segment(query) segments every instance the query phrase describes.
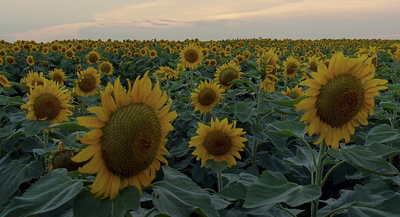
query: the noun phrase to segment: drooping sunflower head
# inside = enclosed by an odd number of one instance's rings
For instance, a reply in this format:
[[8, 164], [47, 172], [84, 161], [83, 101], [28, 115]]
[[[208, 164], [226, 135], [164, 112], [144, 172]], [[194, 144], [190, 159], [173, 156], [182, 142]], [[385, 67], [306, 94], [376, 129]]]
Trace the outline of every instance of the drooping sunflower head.
[[169, 154], [165, 146], [167, 140], [166, 136], [174, 127], [169, 123], [177, 117], [176, 111], [169, 112], [172, 104], [172, 99], [168, 100], [169, 104], [165, 105], [168, 98], [167, 94], [161, 91], [158, 80], [152, 90], [152, 81], [148, 77], [148, 71], [142, 78], [138, 77], [133, 85], [129, 87], [128, 91], [125, 93], [119, 79], [116, 80], [112, 88], [110, 83], [104, 91], [100, 91], [102, 106], [88, 108], [88, 111], [97, 114], [98, 117], [77, 117], [78, 124], [94, 129], [77, 138], [83, 143], [89, 145], [85, 149], [72, 159], [74, 162], [82, 162], [90, 159], [89, 163], [78, 170], [82, 173], [97, 174], [95, 181], [91, 187], [91, 192], [97, 197], [115, 199], [118, 194], [119, 190], [128, 185], [135, 186], [140, 190], [144, 186], [149, 185], [156, 176], [156, 171], [160, 169], [160, 162], [168, 163], [162, 155], [167, 155]]
[[193, 93], [191, 93], [191, 104], [195, 104], [195, 108], [194, 111], [198, 111], [199, 110], [201, 114], [211, 112], [212, 108], [218, 103], [222, 100], [223, 96], [222, 92], [224, 91], [220, 86], [220, 85], [214, 82], [210, 82], [206, 80], [205, 82], [201, 81], [199, 87], [195, 89]]
[[292, 78], [297, 74], [297, 70], [295, 70], [300, 68], [300, 64], [298, 60], [292, 56], [291, 56], [287, 58], [287, 59], [283, 64], [284, 71], [282, 73], [285, 78]]
[[111, 75], [113, 74], [114, 69], [112, 63], [111, 63], [107, 61], [100, 63], [99, 68], [99, 73], [101, 74], [105, 73], [105, 74], [110, 76]]
[[89, 52], [86, 56], [86, 59], [89, 64], [94, 64], [98, 62], [101, 58], [99, 54], [95, 51], [93, 51]]
[[49, 74], [50, 78], [56, 83], [61, 86], [65, 85], [64, 84], [64, 80], [65, 81], [67, 77], [66, 76], [62, 69], [57, 69], [57, 68], [55, 69], [51, 72]]
[[35, 85], [35, 88], [31, 87], [30, 90], [30, 94], [27, 94], [29, 101], [21, 106], [22, 109], [27, 109], [28, 113], [26, 119], [37, 120], [50, 120], [52, 124], [61, 123], [65, 121], [69, 121], [68, 116], [72, 115], [71, 109], [74, 107], [69, 104], [71, 97], [67, 90], [51, 81], [45, 79], [43, 85]]
[[373, 97], [379, 95], [379, 90], [387, 89], [387, 87], [377, 85], [387, 83], [387, 80], [379, 79], [373, 79], [375, 75], [375, 69], [366, 60], [367, 56], [355, 58], [344, 57], [343, 53], [337, 52], [331, 59], [328, 67], [321, 61], [318, 66], [318, 72], [311, 72], [312, 78], [301, 82], [300, 85], [305, 85], [309, 87], [305, 93], [306, 98], [296, 105], [296, 110], [305, 110], [306, 112], [301, 118], [302, 121], [310, 125], [306, 128], [310, 137], [314, 134], [320, 134], [319, 138], [314, 144], [318, 144], [324, 139], [329, 148], [338, 148], [340, 140], [345, 139], [346, 143], [350, 141], [350, 135], [354, 135], [355, 129], [359, 124], [368, 125], [367, 117], [374, 114], [374, 109], [375, 103]]
[[100, 75], [97, 70], [92, 67], [89, 67], [85, 70], [76, 72], [78, 77], [80, 79], [74, 82], [77, 83], [77, 84], [73, 92], [76, 92], [78, 95], [83, 96], [88, 96], [96, 94], [98, 92], [100, 85]]
[[37, 73], [39, 72], [35, 71], [31, 70], [32, 71], [29, 71], [26, 77], [22, 78], [21, 77], [20, 83], [25, 83], [28, 88], [35, 88], [36, 86], [40, 86], [44, 85], [45, 80], [48, 80], [43, 76], [43, 72]]
[[5, 75], [0, 75], [0, 84], [6, 88], [12, 87], [11, 86], [11, 84]]
[[69, 171], [74, 171], [79, 169], [77, 168], [84, 166], [87, 162], [76, 163], [70, 159], [79, 153], [77, 150], [71, 149], [64, 149], [64, 148], [61, 141], [58, 145], [58, 150], [53, 153], [49, 158], [51, 162], [50, 166], [47, 168], [49, 172], [50, 171], [60, 168], [66, 168], [68, 172]]
[[234, 79], [240, 80], [242, 74], [244, 74], [245, 73], [241, 72], [241, 68], [233, 61], [232, 61], [227, 64], [226, 63], [223, 65], [217, 68], [216, 73], [214, 76], [214, 80], [221, 84], [221, 87], [225, 90], [229, 89], [234, 85], [232, 84], [228, 84]]
[[193, 44], [188, 44], [190, 45], [186, 45], [184, 48], [180, 53], [181, 63], [186, 67], [192, 69], [196, 68], [202, 61], [203, 59], [202, 53], [200, 48]]
[[291, 90], [288, 86], [286, 91], [281, 91], [281, 93], [285, 95], [291, 97], [289, 98], [295, 99], [299, 97], [304, 96], [304, 91], [301, 90], [303, 89], [297, 86], [299, 85], [296, 85], [296, 87], [292, 89]]
[[241, 159], [239, 151], [243, 151], [244, 144], [242, 143], [248, 140], [244, 137], [240, 137], [245, 134], [242, 128], [236, 128], [236, 121], [228, 125], [228, 119], [226, 118], [220, 121], [217, 117], [215, 121], [212, 118], [210, 126], [205, 125], [199, 122], [199, 127], [196, 131], [197, 135], [191, 138], [191, 141], [189, 141], [189, 147], [195, 147], [195, 149], [191, 154], [197, 156], [196, 160], [201, 160], [201, 167], [205, 166], [206, 160], [213, 159], [218, 162], [227, 161], [228, 163], [228, 167], [232, 167], [232, 166], [237, 164], [235, 157]]

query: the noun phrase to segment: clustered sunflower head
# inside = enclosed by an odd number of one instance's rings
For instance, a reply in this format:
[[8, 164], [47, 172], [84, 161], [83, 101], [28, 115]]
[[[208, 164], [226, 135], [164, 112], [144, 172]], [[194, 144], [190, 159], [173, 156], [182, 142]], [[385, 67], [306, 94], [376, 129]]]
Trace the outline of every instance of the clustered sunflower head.
[[161, 66], [159, 70], [156, 71], [152, 74], [155, 76], [160, 76], [160, 77], [164, 82], [167, 79], [178, 79], [179, 77], [179, 73], [171, 68], [167, 66]]
[[66, 76], [62, 69], [57, 69], [57, 68], [55, 69], [51, 72], [49, 73], [49, 77], [57, 84], [61, 86], [65, 85], [64, 84], [65, 79], [66, 81]]
[[196, 131], [197, 135], [191, 138], [191, 141], [189, 141], [189, 147], [196, 147], [192, 154], [193, 155], [197, 156], [196, 160], [201, 160], [201, 167], [204, 167], [207, 160], [212, 159], [218, 162], [227, 161], [229, 167], [237, 164], [235, 158], [242, 159], [238, 151], [243, 151], [244, 144], [242, 144], [248, 140], [244, 137], [240, 137], [245, 134], [242, 128], [236, 128], [236, 121], [228, 125], [228, 119], [226, 118], [221, 121], [217, 118], [216, 118], [215, 122], [212, 118], [210, 127], [199, 122], [199, 127]]
[[200, 48], [193, 44], [188, 44], [190, 45], [186, 45], [184, 48], [180, 53], [181, 63], [186, 67], [192, 69], [196, 68], [202, 61], [203, 59], [202, 53]]
[[355, 133], [355, 129], [359, 124], [368, 125], [367, 117], [374, 114], [374, 109], [375, 103], [373, 97], [379, 95], [379, 90], [387, 89], [387, 87], [378, 85], [387, 83], [387, 80], [379, 79], [373, 79], [375, 75], [375, 69], [366, 60], [367, 56], [356, 58], [345, 57], [342, 52], [337, 52], [330, 60], [328, 68], [323, 62], [319, 63], [317, 72], [311, 72], [312, 79], [308, 79], [301, 82], [300, 85], [304, 85], [309, 87], [305, 93], [306, 98], [296, 105], [296, 110], [304, 110], [307, 112], [299, 119], [309, 125], [306, 129], [311, 137], [314, 134], [320, 134], [319, 138], [314, 144], [319, 144], [323, 139], [330, 148], [338, 149], [340, 140], [344, 139], [346, 143], [350, 141], [350, 136]]
[[291, 97], [289, 98], [295, 99], [299, 97], [304, 96], [304, 91], [301, 90], [303, 89], [297, 86], [299, 85], [296, 85], [296, 87], [292, 89], [291, 90], [288, 86], [286, 91], [281, 91], [281, 93], [285, 95]]
[[28, 102], [22, 105], [20, 109], [24, 109], [28, 110], [28, 113], [26, 119], [35, 120], [50, 120], [51, 124], [61, 123], [65, 121], [69, 121], [68, 116], [72, 116], [71, 108], [72, 110], [73, 106], [69, 104], [71, 97], [67, 90], [51, 81], [45, 79], [43, 85], [36, 84], [35, 86], [30, 88], [30, 94], [27, 94], [28, 98]]
[[85, 70], [76, 72], [78, 77], [80, 79], [74, 82], [77, 83], [77, 84], [73, 91], [74, 92], [81, 96], [87, 96], [94, 95], [98, 92], [100, 85], [100, 75], [97, 70], [92, 67], [89, 67]]
[[93, 51], [89, 52], [86, 56], [86, 59], [89, 64], [94, 64], [98, 62], [101, 58], [99, 54], [95, 51]]
[[195, 89], [193, 93], [191, 93], [191, 104], [195, 104], [195, 108], [194, 111], [198, 111], [199, 110], [201, 114], [211, 112], [212, 108], [218, 103], [222, 100], [224, 94], [221, 93], [225, 90], [219, 87], [221, 86], [220, 85], [214, 82], [210, 82], [206, 80], [205, 82], [201, 81], [199, 87]]
[[11, 87], [11, 84], [8, 79], [5, 75], [0, 75], [0, 83], [3, 87], [7, 88]]
[[[176, 111], [169, 112], [172, 102], [166, 93], [161, 91], [158, 79], [152, 90], [152, 84], [147, 71], [142, 79], [138, 76], [132, 87], [129, 81], [129, 88], [126, 94], [118, 77], [114, 85], [108, 84], [104, 91], [100, 91], [102, 106], [88, 108], [89, 112], [95, 113], [98, 117], [77, 117], [78, 124], [94, 129], [77, 138], [88, 146], [71, 160], [78, 162], [90, 161], [78, 170], [82, 173], [98, 174], [91, 188], [91, 192], [97, 197], [115, 199], [121, 189], [128, 185], [135, 186], [141, 191], [142, 186], [148, 186], [156, 176], [156, 171], [160, 169], [160, 162], [169, 163], [162, 155], [169, 155], [168, 151], [165, 147], [167, 140], [166, 136], [174, 127], [169, 123], [177, 117]], [[165, 105], [167, 99], [169, 103]]]
[[219, 83], [220, 83], [222, 88], [225, 90], [230, 89], [233, 85], [234, 84], [229, 84], [232, 80], [237, 79], [237, 80], [241, 79], [241, 75], [245, 74], [242, 71], [241, 73], [241, 68], [238, 66], [237, 65], [235, 61], [230, 61], [227, 65], [226, 63], [221, 66], [217, 68], [216, 73], [214, 76], [214, 80]]
[[31, 70], [32, 71], [29, 71], [26, 77], [22, 78], [21, 77], [20, 84], [25, 83], [28, 88], [35, 88], [36, 86], [40, 86], [44, 85], [45, 80], [48, 80], [43, 76], [43, 72], [37, 73], [39, 72], [35, 71]]
[[112, 63], [111, 63], [107, 61], [100, 63], [99, 68], [99, 73], [102, 74], [104, 73], [109, 76], [113, 74], [114, 69]]

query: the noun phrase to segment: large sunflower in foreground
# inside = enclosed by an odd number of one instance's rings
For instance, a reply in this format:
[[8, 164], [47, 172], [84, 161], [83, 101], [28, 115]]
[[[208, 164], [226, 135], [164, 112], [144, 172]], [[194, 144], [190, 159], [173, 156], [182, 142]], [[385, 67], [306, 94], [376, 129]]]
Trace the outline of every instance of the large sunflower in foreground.
[[197, 136], [192, 137], [189, 143], [189, 147], [193, 147], [197, 148], [193, 151], [192, 155], [197, 156], [196, 160], [201, 160], [201, 167], [205, 166], [206, 161], [210, 159], [215, 159], [217, 162], [228, 161], [228, 167], [230, 167], [237, 164], [235, 158], [242, 159], [238, 151], [243, 151], [244, 146], [243, 142], [247, 141], [246, 137], [241, 137], [244, 133], [242, 128], [236, 128], [236, 121], [228, 125], [228, 121], [226, 117], [221, 122], [217, 117], [215, 121], [211, 118], [211, 126], [207, 126], [199, 122], [199, 127], [196, 132]]
[[118, 77], [113, 86], [110, 84], [106, 87], [104, 92], [100, 91], [102, 106], [88, 108], [89, 112], [95, 113], [98, 117], [77, 117], [78, 124], [95, 129], [84, 134], [83, 137], [77, 137], [80, 141], [88, 146], [72, 159], [74, 162], [82, 162], [91, 159], [87, 164], [79, 169], [80, 173], [98, 174], [91, 188], [91, 192], [97, 197], [115, 199], [122, 188], [128, 185], [135, 186], [141, 191], [142, 186], [149, 186], [156, 175], [156, 171], [160, 169], [160, 162], [168, 163], [162, 155], [168, 155], [169, 153], [165, 146], [167, 140], [166, 136], [174, 127], [169, 123], [176, 118], [177, 114], [175, 111], [169, 112], [173, 101], [170, 98], [168, 105], [165, 105], [168, 97], [166, 93], [162, 93], [159, 84], [158, 79], [153, 89], [151, 80], [148, 77], [148, 72], [146, 72], [143, 78], [137, 78], [134, 84], [130, 86], [126, 94], [124, 89], [121, 85]]
[[234, 79], [235, 79], [239, 80], [244, 73], [242, 71], [241, 73], [241, 68], [238, 66], [237, 65], [235, 61], [230, 61], [227, 65], [226, 63], [221, 66], [217, 68], [216, 73], [214, 76], [214, 80], [221, 84], [221, 87], [225, 90], [229, 89], [234, 85], [232, 84], [228, 84]]
[[350, 141], [350, 135], [355, 134], [355, 128], [360, 124], [367, 125], [368, 112], [373, 116], [375, 103], [373, 97], [379, 95], [379, 90], [387, 89], [387, 86], [377, 86], [380, 84], [386, 84], [388, 80], [378, 79], [373, 79], [375, 74], [375, 70], [369, 62], [365, 61], [367, 57], [354, 58], [344, 57], [343, 53], [339, 52], [332, 56], [328, 68], [322, 61], [318, 66], [318, 72], [311, 72], [312, 79], [308, 79], [299, 83], [309, 87], [305, 93], [306, 98], [296, 105], [296, 110], [303, 110], [308, 111], [299, 119], [309, 125], [306, 129], [311, 137], [314, 134], [320, 134], [319, 138], [314, 144], [318, 144], [324, 139], [328, 147], [336, 149], [339, 147], [339, 141], [344, 138], [346, 143]]
[[81, 96], [88, 96], [96, 94], [99, 90], [98, 87], [100, 87], [100, 75], [97, 70], [92, 67], [90, 67], [85, 70], [76, 72], [78, 77], [80, 79], [74, 82], [78, 84], [74, 88], [74, 92]]
[[188, 44], [190, 45], [186, 45], [182, 51], [180, 52], [181, 62], [185, 67], [192, 69], [196, 68], [202, 61], [203, 59], [202, 53], [201, 49], [196, 46], [192, 44]]
[[43, 85], [36, 84], [34, 88], [32, 86], [30, 89], [30, 94], [27, 94], [29, 101], [21, 106], [22, 109], [27, 109], [28, 113], [26, 119], [35, 120], [50, 120], [52, 125], [57, 123], [61, 123], [65, 121], [69, 121], [68, 116], [72, 116], [72, 112], [69, 110], [73, 108], [73, 105], [68, 104], [72, 98], [67, 90], [53, 82], [45, 79]]
[[199, 87], [195, 89], [193, 93], [191, 93], [191, 100], [195, 107], [194, 111], [198, 111], [199, 110], [201, 114], [211, 112], [212, 108], [218, 103], [222, 100], [223, 96], [222, 92], [225, 90], [221, 89], [219, 84], [212, 82], [210, 82], [206, 80], [205, 82], [201, 81]]

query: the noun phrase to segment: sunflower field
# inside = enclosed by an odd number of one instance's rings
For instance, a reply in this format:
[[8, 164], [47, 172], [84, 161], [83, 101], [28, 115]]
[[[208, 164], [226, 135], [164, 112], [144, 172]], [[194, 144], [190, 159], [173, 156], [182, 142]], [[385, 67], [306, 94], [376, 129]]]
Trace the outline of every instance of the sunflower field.
[[400, 112], [400, 40], [358, 39], [282, 40], [257, 38], [209, 41], [190, 39], [182, 41], [156, 40], [55, 40], [51, 42], [19, 41], [14, 42], [0, 41], [0, 216], [123, 216], [127, 217], [146, 216], [335, 216], [400, 216], [400, 132], [399, 128]]

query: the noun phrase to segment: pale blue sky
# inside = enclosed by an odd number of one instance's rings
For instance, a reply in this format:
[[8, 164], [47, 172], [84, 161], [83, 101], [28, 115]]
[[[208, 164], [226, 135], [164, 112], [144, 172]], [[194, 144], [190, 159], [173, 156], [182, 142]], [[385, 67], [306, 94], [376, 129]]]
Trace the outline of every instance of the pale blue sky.
[[56, 39], [99, 39], [106, 40], [110, 38], [114, 40], [133, 39], [143, 40], [148, 39], [155, 39], [180, 40], [198, 38], [202, 40], [214, 40], [244, 38], [271, 38], [282, 39], [287, 38], [298, 39], [343, 38], [364, 38], [400, 39], [400, 0], [245, 0], [204, 0], [200, 1], [188, 0], [119, 0], [115, 1], [105, 0], [70, 0], [66, 1], [56, 0], [1, 0], [3, 6], [0, 9], [0, 38], [12, 42], [16, 40], [31, 40], [47, 42]]

